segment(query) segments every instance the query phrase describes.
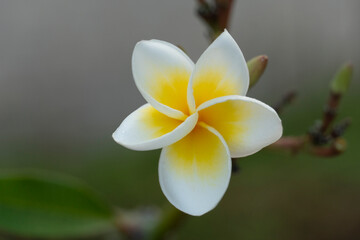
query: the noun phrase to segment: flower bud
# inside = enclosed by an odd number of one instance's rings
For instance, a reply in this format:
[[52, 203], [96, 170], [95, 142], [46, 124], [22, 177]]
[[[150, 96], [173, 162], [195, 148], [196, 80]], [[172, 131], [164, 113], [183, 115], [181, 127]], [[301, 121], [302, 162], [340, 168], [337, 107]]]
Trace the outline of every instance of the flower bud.
[[330, 87], [332, 92], [336, 94], [344, 94], [347, 90], [349, 86], [352, 77], [352, 73], [353, 69], [352, 65], [348, 63], [349, 64], [344, 64], [338, 71], [334, 77], [331, 83]]
[[261, 55], [256, 57], [255, 57], [248, 61], [247, 64], [249, 71], [250, 79], [250, 83], [249, 87], [251, 87], [255, 85], [264, 72], [266, 68], [268, 61], [268, 57], [265, 55]]

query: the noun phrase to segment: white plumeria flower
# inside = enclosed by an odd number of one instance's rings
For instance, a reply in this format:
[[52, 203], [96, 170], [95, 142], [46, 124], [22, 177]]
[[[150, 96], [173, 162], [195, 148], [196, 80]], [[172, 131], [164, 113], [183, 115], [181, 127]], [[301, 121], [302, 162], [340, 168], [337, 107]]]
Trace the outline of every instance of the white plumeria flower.
[[249, 75], [246, 62], [240, 49], [229, 33], [225, 30], [208, 48], [194, 64], [184, 52], [177, 47], [169, 43], [157, 40], [141, 41], [135, 45], [132, 58], [132, 70], [136, 85], [139, 90], [148, 103], [136, 110], [127, 117], [113, 134], [114, 141], [126, 147], [135, 150], [149, 150], [162, 148], [159, 165], [159, 179], [162, 191], [170, 202], [178, 209], [191, 215], [199, 216], [213, 209], [222, 198], [229, 184], [231, 173], [231, 158], [247, 156], [256, 152], [279, 139], [282, 134], [282, 126], [281, 121], [276, 112], [269, 106], [253, 98], [245, 97], [249, 84]]

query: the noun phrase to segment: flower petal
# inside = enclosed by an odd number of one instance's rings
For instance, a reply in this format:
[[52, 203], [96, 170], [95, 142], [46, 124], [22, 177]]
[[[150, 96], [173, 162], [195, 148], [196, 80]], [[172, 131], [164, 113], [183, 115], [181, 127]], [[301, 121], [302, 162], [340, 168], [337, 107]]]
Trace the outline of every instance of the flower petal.
[[183, 121], [171, 118], [159, 112], [149, 104], [146, 104], [136, 110], [127, 117], [113, 134], [113, 139], [118, 143], [130, 149], [137, 150], [150, 150], [160, 148], [171, 144], [181, 139], [189, 133], [193, 129], [197, 122], [198, 116], [197, 112]]
[[215, 128], [223, 136], [229, 147], [232, 157], [243, 157], [254, 153], [260, 150], [266, 146], [278, 140], [282, 135], [282, 127], [281, 120], [276, 112], [269, 106], [255, 99], [242, 96], [227, 96], [211, 100], [199, 106], [198, 110], [199, 114], [199, 120]]
[[199, 216], [211, 210], [216, 206], [223, 196], [228, 186], [231, 174], [231, 160], [229, 151], [223, 138], [216, 130], [203, 124], [198, 124], [191, 133], [184, 138], [173, 144], [164, 148], [161, 153], [159, 165], [159, 179], [162, 190], [170, 202], [177, 208], [182, 211], [191, 215]]
[[208, 48], [201, 56], [197, 62], [189, 84], [188, 93], [188, 103], [192, 112], [194, 112], [196, 107], [208, 100], [223, 96], [232, 95], [245, 95], [248, 89], [249, 83], [249, 74], [247, 65], [243, 55], [238, 45], [228, 32], [225, 30]]
[[151, 105], [159, 111], [171, 117], [179, 119], [184, 119], [189, 113], [187, 103], [187, 87], [194, 64], [184, 52], [172, 44], [163, 41], [155, 40], [150, 40], [148, 41], [141, 41], [137, 43], [134, 49], [132, 59], [132, 70], [136, 85], [143, 96]]

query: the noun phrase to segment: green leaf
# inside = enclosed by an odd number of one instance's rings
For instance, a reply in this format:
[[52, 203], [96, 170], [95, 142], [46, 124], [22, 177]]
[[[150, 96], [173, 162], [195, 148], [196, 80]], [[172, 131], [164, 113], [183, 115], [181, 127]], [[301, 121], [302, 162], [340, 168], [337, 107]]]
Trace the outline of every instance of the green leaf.
[[332, 92], [339, 94], [344, 94], [347, 90], [350, 84], [352, 76], [353, 68], [351, 64], [344, 64], [338, 71], [334, 77], [331, 83], [331, 88]]
[[263, 74], [267, 66], [268, 61], [268, 57], [265, 55], [261, 55], [256, 57], [255, 57], [248, 61], [247, 64], [249, 71], [250, 79], [250, 83], [249, 87], [253, 87], [258, 81]]
[[56, 238], [79, 237], [99, 234], [111, 229], [113, 225], [113, 216], [112, 209], [85, 185], [74, 179], [66, 177], [55, 176], [52, 174], [41, 174], [33, 172], [25, 172], [21, 173], [0, 174], [0, 230], [6, 233], [22, 236], [41, 238]]

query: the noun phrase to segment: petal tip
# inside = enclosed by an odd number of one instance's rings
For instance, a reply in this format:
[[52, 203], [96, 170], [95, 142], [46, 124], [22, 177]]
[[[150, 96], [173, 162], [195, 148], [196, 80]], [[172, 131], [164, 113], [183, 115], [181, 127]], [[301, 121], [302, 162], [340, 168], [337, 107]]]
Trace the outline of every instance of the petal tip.
[[238, 46], [235, 40], [232, 36], [227, 30], [228, 29], [224, 29], [224, 31], [219, 35], [217, 39], [222, 38], [226, 38], [230, 39]]
[[209, 212], [215, 208], [215, 205], [214, 207], [205, 211], [184, 211], [180, 209], [179, 210], [187, 214], [195, 217], [199, 217], [204, 215], [205, 214]]
[[225, 28], [222, 34], [221, 35], [223, 34], [226, 35], [230, 36], [232, 38], [231, 34], [230, 34], [226, 28]]
[[137, 48], [141, 47], [141, 46], [146, 44], [148, 40], [141, 40], [137, 42], [134, 47], [134, 51], [133, 54]]

